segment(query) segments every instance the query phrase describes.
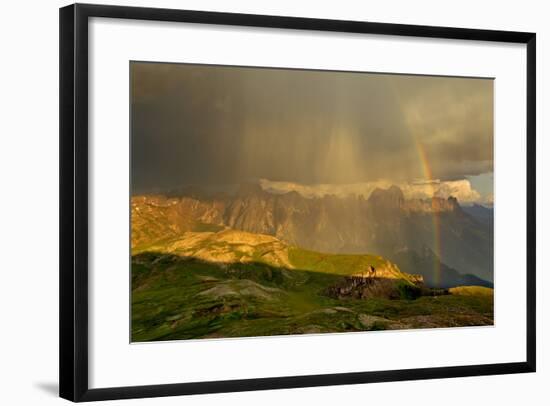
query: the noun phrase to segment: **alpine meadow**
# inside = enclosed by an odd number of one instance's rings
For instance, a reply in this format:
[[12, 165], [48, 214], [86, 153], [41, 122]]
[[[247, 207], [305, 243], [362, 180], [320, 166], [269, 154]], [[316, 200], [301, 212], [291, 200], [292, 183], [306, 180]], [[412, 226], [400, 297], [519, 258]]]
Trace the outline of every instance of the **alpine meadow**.
[[167, 63], [130, 62], [131, 152], [130, 240], [131, 252], [131, 342], [391, 330], [494, 325], [493, 216], [493, 79]]

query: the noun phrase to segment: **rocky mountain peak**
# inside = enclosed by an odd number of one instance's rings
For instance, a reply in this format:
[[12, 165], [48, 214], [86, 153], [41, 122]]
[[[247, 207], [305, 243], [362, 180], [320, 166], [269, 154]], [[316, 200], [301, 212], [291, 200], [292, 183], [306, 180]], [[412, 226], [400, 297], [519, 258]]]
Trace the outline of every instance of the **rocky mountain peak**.
[[387, 189], [377, 188], [373, 190], [368, 200], [369, 203], [377, 207], [382, 207], [387, 209], [391, 209], [400, 208], [403, 204], [405, 200], [404, 194], [400, 188], [394, 185]]
[[450, 196], [446, 199], [441, 197], [436, 197], [434, 196], [431, 200], [432, 211], [439, 212], [445, 212], [454, 211], [460, 208], [458, 201], [454, 196]]

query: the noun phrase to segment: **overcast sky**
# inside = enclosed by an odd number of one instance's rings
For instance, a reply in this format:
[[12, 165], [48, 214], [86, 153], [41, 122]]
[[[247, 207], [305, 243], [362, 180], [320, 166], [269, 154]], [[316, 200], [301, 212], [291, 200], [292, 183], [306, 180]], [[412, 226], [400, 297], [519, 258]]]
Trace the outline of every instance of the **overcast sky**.
[[482, 195], [492, 193], [493, 149], [493, 81], [489, 79], [444, 78], [438, 77], [224, 67], [176, 64], [131, 63], [132, 118], [132, 178], [134, 194], [162, 190], [189, 184], [232, 184], [262, 179], [303, 184], [352, 184], [382, 180], [398, 183], [438, 179], [442, 181], [473, 179]]

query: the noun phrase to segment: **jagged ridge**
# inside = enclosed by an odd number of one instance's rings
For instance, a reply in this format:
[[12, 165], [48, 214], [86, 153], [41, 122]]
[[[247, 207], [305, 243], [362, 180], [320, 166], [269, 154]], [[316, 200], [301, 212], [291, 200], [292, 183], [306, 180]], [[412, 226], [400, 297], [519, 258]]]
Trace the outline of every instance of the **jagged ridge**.
[[398, 187], [392, 187], [387, 190], [377, 189], [366, 199], [362, 196], [350, 196], [343, 198], [328, 195], [321, 198], [306, 198], [295, 192], [276, 194], [265, 192], [259, 185], [245, 185], [234, 195], [201, 197], [195, 190], [192, 197], [139, 196], [132, 199], [132, 248], [143, 248], [155, 241], [173, 237], [188, 231], [216, 231], [225, 227], [273, 236], [290, 244], [318, 251], [334, 253], [353, 253], [376, 252], [398, 263], [407, 272], [424, 274], [427, 278], [434, 267], [423, 269], [409, 269], [410, 261], [402, 261], [404, 252], [418, 253], [428, 247], [434, 250], [434, 212], [438, 217], [441, 261], [458, 272], [474, 274], [486, 280], [492, 281], [492, 254], [493, 240], [491, 226], [477, 220], [465, 212], [454, 198], [411, 199], [407, 201]]

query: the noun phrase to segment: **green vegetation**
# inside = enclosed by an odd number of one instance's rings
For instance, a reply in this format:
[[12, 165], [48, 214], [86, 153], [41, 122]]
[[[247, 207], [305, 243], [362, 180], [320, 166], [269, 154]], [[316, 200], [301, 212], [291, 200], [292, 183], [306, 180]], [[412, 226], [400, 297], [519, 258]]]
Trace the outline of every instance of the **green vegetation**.
[[474, 296], [488, 296], [493, 297], [493, 289], [481, 286], [459, 286], [455, 287], [449, 289], [449, 293], [453, 295]]
[[299, 269], [306, 269], [318, 272], [334, 274], [335, 275], [347, 275], [359, 272], [367, 269], [371, 265], [377, 268], [381, 267], [388, 262], [381, 257], [372, 255], [358, 255], [328, 254], [320, 253], [303, 249], [296, 247], [291, 247], [289, 250], [289, 258], [292, 264]]
[[[193, 232], [156, 242], [146, 250], [134, 249], [132, 260], [132, 341], [143, 341], [295, 334], [481, 325], [493, 325], [493, 298], [491, 289], [482, 291], [489, 294], [472, 294], [476, 289], [459, 289], [442, 296], [420, 296], [422, 289], [416, 284], [413, 276], [402, 272], [382, 257], [370, 255], [329, 255], [287, 246], [273, 237], [227, 230], [217, 232]], [[333, 297], [327, 294], [327, 287], [346, 286], [372, 266], [378, 273], [369, 286], [367, 297], [347, 296]], [[388, 288], [397, 293], [398, 299], [391, 299], [385, 294]]]
[[414, 300], [418, 298], [422, 295], [422, 288], [409, 283], [405, 283], [404, 281], [399, 281], [397, 284], [397, 289], [399, 293], [400, 298], [406, 300]]

